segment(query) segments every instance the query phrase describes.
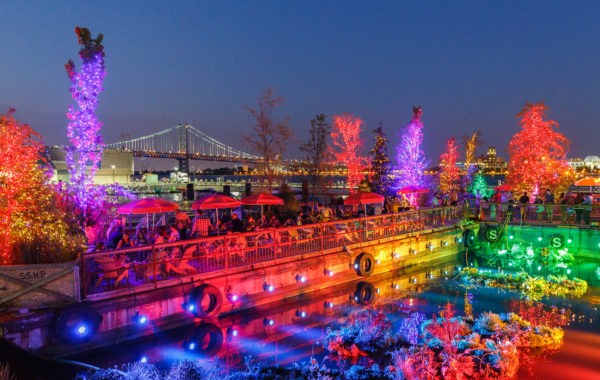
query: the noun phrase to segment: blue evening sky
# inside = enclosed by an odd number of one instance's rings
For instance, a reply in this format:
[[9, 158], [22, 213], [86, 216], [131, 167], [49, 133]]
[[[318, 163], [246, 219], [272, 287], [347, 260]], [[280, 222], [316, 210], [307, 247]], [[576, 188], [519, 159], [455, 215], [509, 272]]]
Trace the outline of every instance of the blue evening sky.
[[569, 157], [600, 154], [600, 1], [239, 1], [32, 1], [0, 0], [0, 113], [14, 106], [18, 120], [27, 123], [43, 135], [47, 144], [66, 144], [66, 110], [70, 103], [69, 82], [63, 66], [69, 58], [79, 64], [75, 25], [88, 27], [94, 35], [104, 33], [107, 73], [98, 111], [106, 143], [116, 141], [124, 132], [136, 138], [186, 121], [226, 144], [248, 151], [241, 136], [250, 132], [250, 121], [243, 105], [256, 105], [256, 97], [269, 85], [287, 100], [276, 116], [290, 115], [297, 142], [291, 143], [287, 158], [300, 157], [296, 146], [306, 138], [310, 119], [320, 112], [332, 116], [346, 111], [364, 119], [366, 124], [362, 135], [369, 149], [373, 143], [372, 131], [381, 119], [390, 141], [389, 151], [393, 156], [398, 130], [410, 120], [412, 105], [423, 105], [424, 151], [432, 162], [437, 162], [447, 137], [461, 138], [481, 129], [484, 142], [480, 152], [493, 145], [505, 156], [510, 137], [519, 130], [515, 116], [526, 102], [544, 101], [549, 108], [548, 117], [559, 122], [561, 131], [573, 142]]

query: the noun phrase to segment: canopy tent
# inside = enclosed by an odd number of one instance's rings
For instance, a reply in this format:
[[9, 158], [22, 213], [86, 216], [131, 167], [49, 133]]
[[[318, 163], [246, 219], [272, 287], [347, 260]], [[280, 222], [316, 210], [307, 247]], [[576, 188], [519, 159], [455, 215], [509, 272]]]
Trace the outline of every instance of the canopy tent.
[[357, 192], [349, 195], [344, 201], [344, 205], [362, 205], [379, 203], [383, 203], [385, 199], [382, 195], [372, 192]]
[[575, 186], [584, 187], [596, 186], [600, 186], [600, 180], [596, 178], [592, 177], [586, 177], [584, 178], [579, 180], [574, 183]]
[[[203, 210], [212, 209], [216, 209], [216, 217], [217, 227], [219, 218], [218, 210], [225, 208], [235, 208], [241, 205], [240, 201], [225, 195], [217, 194], [213, 194], [204, 196], [195, 201], [190, 207], [195, 210], [198, 209]], [[217, 228], [217, 234], [220, 230]]]
[[406, 186], [398, 190], [398, 194], [409, 194], [426, 193], [430, 190], [429, 189], [415, 186]]
[[365, 217], [367, 213], [366, 206], [369, 204], [373, 204], [382, 203], [385, 201], [385, 197], [377, 193], [371, 192], [357, 192], [349, 195], [344, 201], [344, 205], [359, 205], [357, 206], [363, 205], [364, 207]]
[[493, 188], [495, 189], [493, 190], [500, 192], [505, 192], [510, 191], [513, 189], [507, 184], [502, 184]]

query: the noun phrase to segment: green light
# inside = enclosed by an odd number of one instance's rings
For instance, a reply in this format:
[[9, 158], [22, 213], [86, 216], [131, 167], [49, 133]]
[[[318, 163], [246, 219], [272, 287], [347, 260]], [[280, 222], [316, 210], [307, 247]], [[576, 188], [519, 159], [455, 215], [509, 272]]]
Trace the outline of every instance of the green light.
[[511, 240], [515, 237], [512, 235], [510, 235], [509, 238]]
[[571, 269], [567, 269], [566, 273], [567, 271], [567, 274], [571, 274]]
[[537, 269], [539, 272], [541, 270], [541, 266], [538, 266]]
[[572, 239], [569, 238], [567, 241], [567, 243], [572, 243]]
[[542, 241], [542, 237], [541, 236], [537, 238], [538, 241]]

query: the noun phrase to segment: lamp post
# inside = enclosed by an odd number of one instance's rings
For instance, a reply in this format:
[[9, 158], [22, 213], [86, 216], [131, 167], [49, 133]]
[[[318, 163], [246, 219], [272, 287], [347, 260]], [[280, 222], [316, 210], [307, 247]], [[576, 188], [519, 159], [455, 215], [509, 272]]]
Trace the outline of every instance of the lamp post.
[[113, 181], [114, 184], [115, 182], [115, 170], [116, 166], [114, 164], [112, 165], [111, 165]]

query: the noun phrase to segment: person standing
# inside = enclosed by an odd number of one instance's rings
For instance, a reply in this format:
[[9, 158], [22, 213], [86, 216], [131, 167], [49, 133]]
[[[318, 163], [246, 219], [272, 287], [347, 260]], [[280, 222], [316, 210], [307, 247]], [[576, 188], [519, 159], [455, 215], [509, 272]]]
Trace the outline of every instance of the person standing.
[[521, 218], [520, 223], [522, 226], [524, 222], [524, 218], [526, 215], [527, 209], [529, 202], [530, 199], [526, 191], [524, 191], [522, 196], [519, 198], [520, 210], [520, 216]]
[[176, 221], [176, 227], [179, 233], [181, 240], [184, 240], [188, 238], [188, 229], [191, 225], [191, 221], [188, 215], [184, 212], [180, 210], [179, 209], [176, 213], [175, 217]]
[[549, 188], [546, 191], [544, 199], [546, 207], [547, 221], [548, 223], [552, 223], [553, 221], [554, 208], [555, 202], [555, 198], [553, 194]]
[[197, 238], [209, 236], [208, 235], [211, 229], [211, 225], [209, 219], [203, 215], [203, 210], [196, 210], [194, 220], [193, 219], [191, 234], [192, 238]]
[[590, 218], [593, 202], [593, 200], [592, 195], [588, 193], [584, 197], [584, 199], [582, 203], [583, 209], [583, 220], [584, 224], [589, 225], [590, 223]]
[[583, 213], [584, 205], [583, 207], [584, 197], [582, 193], [577, 193], [577, 194], [574, 200], [574, 206], [576, 217], [576, 223], [579, 224], [581, 223], [583, 215]]

